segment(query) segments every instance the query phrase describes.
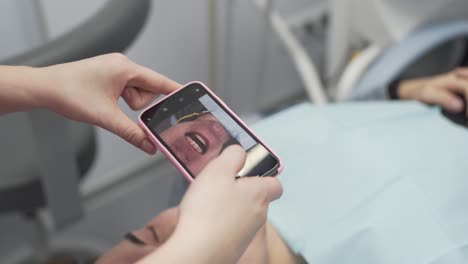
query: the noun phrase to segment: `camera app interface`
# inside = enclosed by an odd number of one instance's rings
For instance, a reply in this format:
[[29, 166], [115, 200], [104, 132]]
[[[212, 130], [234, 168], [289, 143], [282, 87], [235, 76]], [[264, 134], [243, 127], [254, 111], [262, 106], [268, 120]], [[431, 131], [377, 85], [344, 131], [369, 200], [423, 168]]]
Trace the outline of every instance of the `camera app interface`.
[[211, 160], [215, 158], [226, 148], [231, 145], [240, 145], [246, 152], [247, 156], [245, 165], [237, 176], [251, 176], [273, 174], [278, 162], [266, 148], [261, 144], [246, 130], [237, 122], [198, 84], [184, 89], [161, 104], [155, 109], [149, 109], [154, 113], [151, 117], [147, 118], [149, 126], [154, 133], [190, 173], [195, 178]]

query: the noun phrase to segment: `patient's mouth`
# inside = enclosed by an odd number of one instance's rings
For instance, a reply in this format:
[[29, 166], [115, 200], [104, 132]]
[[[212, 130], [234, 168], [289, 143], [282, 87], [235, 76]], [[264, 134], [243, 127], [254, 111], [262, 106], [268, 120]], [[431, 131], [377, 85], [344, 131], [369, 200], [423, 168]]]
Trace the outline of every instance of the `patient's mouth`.
[[206, 153], [207, 149], [207, 143], [206, 139], [201, 136], [200, 134], [196, 133], [188, 133], [184, 135], [186, 140], [192, 148], [192, 149], [201, 154], [202, 154]]

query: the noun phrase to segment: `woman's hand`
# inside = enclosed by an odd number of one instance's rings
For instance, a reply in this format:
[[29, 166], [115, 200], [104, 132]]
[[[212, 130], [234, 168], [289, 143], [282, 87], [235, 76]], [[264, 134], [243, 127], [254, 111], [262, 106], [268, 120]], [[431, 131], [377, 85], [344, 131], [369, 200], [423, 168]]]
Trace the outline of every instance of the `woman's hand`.
[[140, 110], [154, 100], [158, 95], [170, 93], [181, 86], [177, 83], [158, 73], [134, 63], [121, 54], [114, 53], [95, 57], [79, 61], [35, 69], [40, 89], [35, 89], [40, 106], [56, 112], [70, 119], [99, 126], [121, 137], [132, 144], [151, 154], [157, 150], [142, 129], [125, 114], [121, 110], [118, 105], [119, 96], [123, 98], [132, 110]]
[[[269, 203], [282, 195], [282, 188], [277, 178], [273, 177], [245, 177], [236, 179], [236, 175], [243, 166], [245, 161], [245, 151], [240, 147], [235, 145], [229, 147], [218, 157], [207, 165], [190, 186], [179, 207], [179, 222], [172, 237], [158, 251], [144, 259], [141, 263], [154, 263], [158, 261], [170, 263], [235, 263], [245, 251], [257, 232], [266, 222]], [[184, 251], [184, 254], [177, 254]]]
[[[400, 99], [418, 100], [425, 103], [439, 105], [448, 111], [456, 113], [462, 112], [468, 99], [468, 68], [460, 68], [444, 74], [432, 77], [407, 80], [401, 82], [398, 88], [398, 95]], [[462, 96], [464, 100], [460, 99], [458, 95]]]
[[[280, 197], [282, 193], [282, 188], [276, 177], [252, 177], [234, 178], [244, 165], [246, 155], [244, 150], [237, 144], [228, 148], [216, 159], [207, 165], [192, 184], [180, 204], [180, 219], [179, 226], [182, 234], [186, 232], [191, 233], [194, 242], [201, 239], [213, 245], [236, 254], [229, 256], [237, 259], [245, 250], [259, 228], [266, 223], [268, 207], [270, 202]], [[203, 230], [210, 230], [209, 234]]]

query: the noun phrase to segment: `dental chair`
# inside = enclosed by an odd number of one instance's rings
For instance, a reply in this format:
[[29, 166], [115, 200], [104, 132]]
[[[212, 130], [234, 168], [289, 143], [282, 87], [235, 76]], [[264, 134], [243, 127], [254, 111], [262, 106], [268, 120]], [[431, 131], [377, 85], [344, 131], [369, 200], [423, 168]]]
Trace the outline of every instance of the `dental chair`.
[[[0, 167], [0, 214], [22, 214], [28, 219], [35, 222], [36, 227], [30, 252], [12, 257], [8, 260], [0, 258], [2, 263], [50, 263], [46, 261], [60, 261], [59, 254], [71, 255], [80, 263], [101, 253], [104, 248], [92, 239], [78, 237], [56, 243], [53, 238], [54, 233], [64, 230], [84, 217], [84, 213], [80, 195], [80, 183], [92, 166], [97, 151], [95, 130], [92, 126], [67, 120], [54, 113], [43, 110], [35, 110], [30, 112], [10, 114], [0, 117], [0, 159], [3, 163]], [[148, 16], [150, 5], [150, 0], [111, 0], [92, 17], [69, 32], [36, 48], [0, 62], [5, 65], [14, 65], [43, 66], [73, 61], [107, 53], [124, 51], [134, 40], [143, 27]]]

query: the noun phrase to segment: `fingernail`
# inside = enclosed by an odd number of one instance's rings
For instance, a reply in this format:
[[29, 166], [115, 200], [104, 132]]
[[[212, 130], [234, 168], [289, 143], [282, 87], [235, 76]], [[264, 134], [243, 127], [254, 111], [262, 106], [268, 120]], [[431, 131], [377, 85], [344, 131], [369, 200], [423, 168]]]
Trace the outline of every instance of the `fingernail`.
[[153, 143], [148, 140], [149, 139], [144, 139], [141, 144], [141, 148], [146, 152], [150, 154], [154, 154], [156, 150], [156, 149]]
[[459, 111], [461, 111], [463, 108], [463, 102], [462, 102], [459, 100], [454, 100], [451, 102], [451, 106], [452, 106], [454, 110]]

